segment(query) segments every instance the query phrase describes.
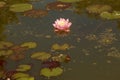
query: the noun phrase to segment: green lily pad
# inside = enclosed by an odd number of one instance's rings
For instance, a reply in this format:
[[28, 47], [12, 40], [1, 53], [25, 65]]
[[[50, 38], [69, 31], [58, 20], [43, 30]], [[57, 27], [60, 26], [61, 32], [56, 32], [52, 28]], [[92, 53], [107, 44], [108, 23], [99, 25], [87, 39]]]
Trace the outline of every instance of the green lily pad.
[[44, 68], [40, 71], [40, 75], [42, 75], [49, 78], [54, 76], [58, 76], [62, 74], [63, 73], [63, 69], [59, 67], [55, 68], [52, 69], [52, 70], [48, 68]]
[[19, 65], [17, 69], [15, 70], [18, 71], [27, 71], [31, 69], [31, 66], [29, 65]]
[[24, 12], [30, 10], [32, 10], [32, 5], [27, 3], [22, 3], [18, 4], [14, 4], [10, 6], [10, 11], [17, 12]]
[[14, 44], [10, 42], [4, 41], [0, 41], [0, 49], [5, 49], [13, 46]]
[[31, 58], [40, 60], [44, 61], [50, 58], [51, 56], [51, 54], [44, 52], [35, 52], [37, 53], [33, 53], [31, 56]]
[[29, 77], [29, 74], [23, 73], [17, 73], [11, 76], [13, 77], [11, 78], [16, 79], [24, 77]]
[[108, 5], [94, 4], [96, 5], [89, 5], [86, 9], [88, 13], [92, 13], [99, 14], [106, 11], [111, 11], [112, 9], [112, 7]]
[[37, 47], [37, 43], [33, 42], [26, 42], [22, 44], [21, 43], [21, 47], [25, 47], [32, 48], [36, 48]]
[[82, 0], [57, 0], [59, 1], [68, 3], [72, 3], [77, 2]]
[[0, 50], [0, 56], [8, 56], [14, 53], [13, 52], [12, 50], [11, 50]]
[[34, 77], [22, 77], [17, 79], [15, 80], [35, 80]]
[[103, 12], [100, 14], [100, 18], [101, 17], [105, 19], [120, 19], [120, 11], [113, 11], [112, 13], [108, 12]]
[[66, 44], [61, 45], [57, 44], [53, 44], [52, 46], [52, 50], [66, 50], [70, 48], [70, 46], [69, 45], [65, 43]]

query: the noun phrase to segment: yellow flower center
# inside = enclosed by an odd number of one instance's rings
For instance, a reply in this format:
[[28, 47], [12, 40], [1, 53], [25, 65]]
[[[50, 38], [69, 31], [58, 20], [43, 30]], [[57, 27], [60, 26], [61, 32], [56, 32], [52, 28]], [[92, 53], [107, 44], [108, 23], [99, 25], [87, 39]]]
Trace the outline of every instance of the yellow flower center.
[[59, 24], [60, 26], [64, 26], [62, 25], [66, 24], [62, 21], [60, 21]]

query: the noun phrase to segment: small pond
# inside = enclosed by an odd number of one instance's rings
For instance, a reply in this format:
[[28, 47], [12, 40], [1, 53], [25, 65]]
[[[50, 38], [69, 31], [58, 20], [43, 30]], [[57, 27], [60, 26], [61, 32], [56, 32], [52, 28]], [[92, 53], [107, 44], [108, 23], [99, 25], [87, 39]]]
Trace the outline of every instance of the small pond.
[[120, 0], [0, 0], [0, 80], [57, 80], [120, 80]]

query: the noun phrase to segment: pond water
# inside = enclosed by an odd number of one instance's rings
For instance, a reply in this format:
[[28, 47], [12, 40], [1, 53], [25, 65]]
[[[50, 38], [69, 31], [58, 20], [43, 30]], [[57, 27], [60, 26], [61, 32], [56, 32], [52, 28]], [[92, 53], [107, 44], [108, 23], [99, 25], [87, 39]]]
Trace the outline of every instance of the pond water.
[[[31, 69], [27, 71], [27, 70], [23, 71], [19, 71], [16, 73], [26, 73], [35, 78], [30, 80], [48, 80], [46, 79], [53, 80], [96, 80], [120, 80], [120, 33], [120, 10], [119, 8], [120, 4], [119, 0], [113, 1], [115, 0], [74, 0], [68, 0], [64, 3], [48, 5], [48, 4], [56, 2], [56, 0], [14, 0], [16, 1], [8, 0], [0, 0], [0, 56], [0, 75], [0, 79], [8, 77], [7, 75], [2, 72], [7, 71], [16, 71], [19, 65], [26, 64], [32, 64]], [[40, 56], [34, 57], [36, 58], [31, 58], [31, 55], [38, 52], [39, 53], [43, 52], [50, 53], [50, 55], [53, 56], [61, 54], [66, 56], [67, 54], [70, 58], [70, 61], [66, 62], [60, 62], [61, 66], [57, 67], [64, 71], [60, 75], [57, 71], [53, 73], [49, 71], [50, 75], [46, 76], [41, 74], [40, 73], [43, 68], [42, 65], [45, 60], [40, 59], [36, 59]], [[72, 24], [69, 32], [54, 32], [55, 28], [53, 27], [53, 23], [60, 18], [68, 19]], [[35, 13], [27, 13], [27, 11], [23, 11], [18, 9], [24, 9], [23, 6], [19, 6], [15, 7], [16, 9], [10, 10], [11, 6], [15, 4], [28, 4], [32, 5], [33, 10], [38, 9], [47, 11], [46, 12], [42, 12], [38, 15]], [[104, 12], [108, 12], [111, 16], [106, 15], [105, 17], [99, 16]], [[12, 50], [14, 52], [9, 54], [8, 50]], [[70, 5], [68, 8], [64, 7], [64, 5]], [[50, 10], [45, 10], [47, 5]], [[21, 79], [15, 78], [15, 80], [25, 80]], [[110, 6], [105, 9], [105, 5]], [[4, 7], [2, 2], [6, 2], [5, 3]], [[20, 57], [14, 55], [22, 55]], [[12, 75], [11, 80], [14, 80], [13, 77]], [[115, 10], [117, 13], [113, 14]], [[46, 59], [48, 56], [43, 57]], [[50, 58], [47, 61], [51, 60], [51, 56]], [[5, 65], [3, 61], [6, 61]], [[52, 73], [54, 76], [51, 76]], [[27, 45], [27, 49], [25, 48]], [[67, 2], [71, 1], [70, 3]], [[61, 0], [59, 1], [65, 1]], [[9, 45], [12, 44], [12, 46]], [[13, 54], [14, 58], [12, 56]], [[92, 5], [92, 10], [91, 8]]]

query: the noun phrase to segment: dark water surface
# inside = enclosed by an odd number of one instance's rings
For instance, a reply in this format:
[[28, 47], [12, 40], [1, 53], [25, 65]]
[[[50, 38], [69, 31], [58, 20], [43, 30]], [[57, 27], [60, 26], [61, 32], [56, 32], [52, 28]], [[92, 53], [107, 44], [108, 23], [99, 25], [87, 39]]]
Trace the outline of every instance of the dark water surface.
[[[46, 80], [48, 79], [44, 77], [39, 75], [40, 74], [40, 70], [41, 62], [39, 61], [30, 59], [30, 54], [37, 51], [44, 51], [51, 52], [51, 48], [50, 47], [55, 43], [62, 44], [66, 43], [71, 45], [75, 47], [76, 48], [72, 48], [69, 50], [63, 52], [66, 53], [70, 55], [71, 59], [70, 63], [64, 64], [62, 65], [64, 69], [64, 73], [60, 76], [51, 78], [48, 80], [120, 80], [120, 31], [118, 27], [119, 20], [107, 20], [99, 18], [89, 16], [88, 14], [84, 12], [79, 14], [74, 11], [70, 9], [62, 11], [55, 10], [52, 10], [47, 13], [49, 14], [43, 17], [37, 18], [35, 18], [27, 17], [20, 14], [15, 14], [18, 19], [18, 22], [16, 21], [6, 24], [2, 22], [0, 22], [1, 27], [2, 31], [0, 36], [2, 36], [1, 39], [2, 40], [13, 42], [16, 44], [20, 44], [20, 43], [32, 41], [37, 43], [38, 47], [34, 49], [30, 50], [27, 51], [25, 55], [25, 59], [19, 61], [15, 61], [8, 59], [4, 69], [11, 70], [15, 69], [17, 65], [21, 64], [30, 63], [34, 64], [34, 66], [32, 66], [32, 68], [28, 73], [35, 77], [35, 80]], [[71, 29], [70, 33], [66, 36], [59, 36], [54, 32], [54, 28], [52, 25], [56, 19], [61, 18], [59, 17], [66, 18], [64, 19], [69, 18], [72, 23]], [[97, 38], [102, 32], [104, 35], [104, 31], [108, 29], [112, 29], [111, 33], [115, 33], [115, 36], [114, 36], [117, 40], [111, 42], [111, 44], [105, 45], [99, 42], [100, 38], [96, 40], [90, 40], [85, 38], [86, 36], [90, 34], [95, 34]], [[39, 8], [44, 8], [47, 3], [55, 1], [56, 0], [43, 0], [41, 1], [31, 2], [36, 9]], [[118, 52], [114, 52], [114, 55], [108, 57], [108, 53], [110, 53], [110, 48], [114, 48], [118, 50]], [[51, 38], [47, 38], [44, 36], [48, 36], [48, 35], [52, 37]], [[101, 3], [101, 0], [95, 2]], [[118, 56], [117, 58], [115, 55], [116, 53]], [[101, 47], [99, 48], [95, 48], [99, 46]], [[4, 18], [0, 19], [1, 20]]]

